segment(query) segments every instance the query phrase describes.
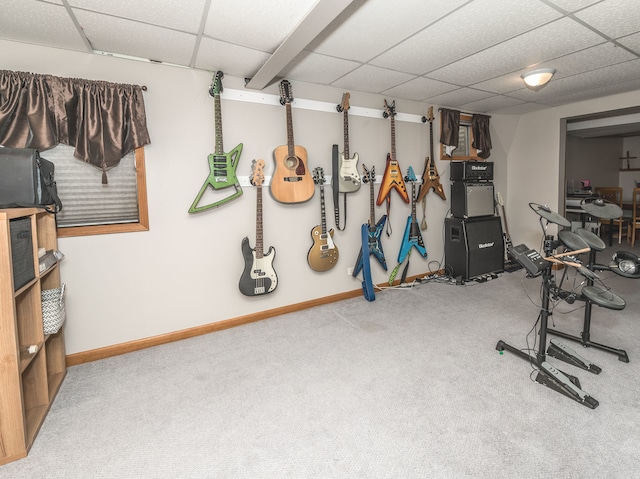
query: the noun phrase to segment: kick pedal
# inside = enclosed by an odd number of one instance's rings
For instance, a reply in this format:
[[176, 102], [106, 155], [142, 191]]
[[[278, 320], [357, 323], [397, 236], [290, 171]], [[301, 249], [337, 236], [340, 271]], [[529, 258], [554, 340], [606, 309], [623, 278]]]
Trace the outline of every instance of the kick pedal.
[[557, 359], [585, 370], [595, 374], [601, 374], [602, 369], [585, 358], [581, 356], [574, 350], [555, 339], [551, 339], [547, 350], [547, 354]]
[[539, 371], [535, 381], [544, 385], [594, 410], [599, 404], [599, 402], [582, 390], [578, 378], [567, 374], [559, 370], [549, 363], [545, 361], [539, 365]]

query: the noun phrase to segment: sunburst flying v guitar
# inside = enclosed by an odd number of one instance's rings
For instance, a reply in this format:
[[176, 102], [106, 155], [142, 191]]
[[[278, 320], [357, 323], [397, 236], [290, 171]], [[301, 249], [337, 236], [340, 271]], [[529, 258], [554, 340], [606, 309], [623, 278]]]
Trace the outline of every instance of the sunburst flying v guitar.
[[370, 190], [370, 215], [368, 223], [362, 226], [367, 226], [368, 245], [369, 255], [365, 258], [361, 249], [357, 259], [355, 267], [352, 274], [355, 278], [363, 269], [364, 261], [369, 262], [369, 256], [373, 255], [385, 271], [387, 270], [387, 265], [381, 242], [381, 234], [388, 217], [384, 214], [376, 224], [375, 219], [374, 191], [375, 175], [375, 165], [369, 171], [363, 163], [363, 169], [364, 173], [362, 177], [363, 182], [369, 184]]
[[396, 190], [399, 194], [405, 203], [409, 203], [410, 201], [399, 163], [396, 156], [395, 125], [395, 101], [390, 105], [384, 100], [385, 109], [383, 115], [386, 118], [390, 118], [391, 122], [391, 151], [387, 156], [386, 165], [378, 195], [377, 204], [379, 207], [386, 199], [388, 203], [390, 199], [390, 194], [392, 190]]
[[325, 208], [324, 186], [325, 178], [323, 168], [315, 167], [313, 175], [313, 179], [315, 184], [319, 185], [320, 190], [321, 212], [321, 225], [316, 226], [312, 229], [311, 234], [313, 240], [313, 244], [309, 250], [307, 259], [310, 267], [315, 271], [322, 272], [332, 269], [336, 264], [339, 256], [339, 252], [337, 247], [333, 241], [334, 229], [327, 232]]
[[274, 151], [275, 169], [271, 181], [270, 190], [274, 199], [283, 203], [298, 203], [308, 201], [314, 194], [315, 186], [307, 165], [307, 152], [305, 148], [294, 143], [291, 103], [293, 100], [291, 84], [285, 79], [280, 82], [280, 103], [286, 106], [287, 128], [287, 145], [278, 146]]
[[361, 179], [357, 169], [357, 165], [359, 157], [357, 152], [350, 156], [349, 149], [349, 126], [348, 116], [350, 93], [346, 91], [343, 95], [341, 104], [337, 106], [338, 111], [343, 113], [344, 133], [344, 151], [340, 154], [339, 175], [339, 192], [348, 193], [354, 192], [359, 190], [361, 185]]
[[273, 261], [275, 257], [275, 250], [273, 246], [270, 247], [266, 256], [263, 251], [263, 229], [262, 222], [263, 218], [262, 209], [262, 186], [264, 179], [264, 160], [260, 159], [258, 160], [253, 160], [251, 182], [256, 188], [257, 193], [256, 214], [256, 246], [254, 250], [250, 246], [248, 237], [243, 238], [241, 246], [245, 264], [244, 270], [239, 282], [239, 288], [242, 294], [249, 296], [254, 296], [266, 294], [275, 290], [278, 282], [277, 276], [273, 266]]
[[[222, 79], [224, 75], [222, 71], [217, 71], [213, 77], [209, 92], [214, 99], [215, 123], [215, 153], [208, 155], [208, 161], [210, 173], [199, 191], [188, 212], [192, 214], [218, 207], [242, 195], [242, 189], [236, 176], [236, 169], [243, 147], [242, 143], [238, 144], [234, 149], [227, 153], [223, 150], [222, 121], [220, 95], [223, 90]], [[224, 189], [229, 187], [233, 187], [235, 192], [231, 195], [207, 205], [199, 206], [199, 203], [208, 188], [216, 190]]]
[[417, 179], [412, 167], [409, 166], [406, 181], [411, 183], [411, 194], [412, 200], [411, 215], [408, 217], [401, 246], [398, 257], [398, 263], [401, 264], [406, 258], [412, 247], [415, 247], [421, 256], [425, 258], [427, 257], [427, 253], [421, 233], [416, 218], [416, 209], [415, 186]]
[[417, 201], [422, 201], [430, 190], [433, 190], [442, 200], [446, 200], [446, 195], [440, 181], [440, 177], [435, 164], [433, 141], [433, 122], [434, 118], [433, 113], [433, 107], [429, 107], [427, 117], [422, 118], [423, 122], [429, 122], [430, 142], [430, 155], [425, 160], [425, 166], [422, 178], [423, 181], [417, 197]]

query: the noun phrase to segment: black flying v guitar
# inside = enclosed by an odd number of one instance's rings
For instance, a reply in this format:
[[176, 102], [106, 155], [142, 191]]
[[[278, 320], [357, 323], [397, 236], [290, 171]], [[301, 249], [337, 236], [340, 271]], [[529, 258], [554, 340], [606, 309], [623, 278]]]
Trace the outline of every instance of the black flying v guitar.
[[263, 252], [262, 202], [262, 186], [264, 179], [264, 160], [261, 159], [257, 160], [253, 160], [251, 183], [256, 186], [257, 196], [256, 225], [256, 246], [254, 250], [250, 246], [248, 237], [243, 238], [241, 246], [245, 264], [244, 270], [239, 282], [239, 288], [242, 294], [249, 296], [254, 296], [266, 294], [275, 290], [278, 282], [276, 273], [273, 267], [273, 261], [275, 257], [275, 249], [271, 246], [266, 256]]
[[[222, 71], [218, 71], [214, 76], [208, 93], [214, 98], [215, 120], [215, 153], [208, 155], [208, 160], [210, 173], [205, 181], [188, 211], [191, 214], [196, 213], [218, 207], [242, 195], [242, 189], [236, 176], [236, 170], [239, 158], [243, 148], [243, 143], [238, 144], [234, 149], [225, 154], [223, 147], [222, 128], [222, 120], [220, 99], [220, 95], [223, 89], [222, 83], [222, 79], [224, 75]], [[231, 195], [207, 205], [197, 206], [209, 187], [216, 191], [230, 187], [234, 187], [235, 192]]]

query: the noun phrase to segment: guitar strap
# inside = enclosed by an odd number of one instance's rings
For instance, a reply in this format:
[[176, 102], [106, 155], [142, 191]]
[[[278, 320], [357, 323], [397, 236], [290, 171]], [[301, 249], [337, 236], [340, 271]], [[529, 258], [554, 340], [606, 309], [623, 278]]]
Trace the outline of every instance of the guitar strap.
[[334, 212], [336, 228], [341, 231], [345, 230], [347, 217], [347, 197], [346, 193], [343, 193], [344, 197], [344, 225], [340, 226], [339, 190], [339, 176], [340, 172], [339, 163], [339, 148], [337, 144], [334, 144], [332, 151], [332, 180], [331, 182], [333, 193]]
[[422, 213], [422, 217], [420, 226], [421, 230], [426, 230], [427, 228], [426, 215], [426, 194], [422, 199], [421, 203]]
[[390, 203], [391, 199], [390, 196], [390, 192], [389, 192], [385, 199], [386, 203], [386, 207], [387, 217], [388, 218], [386, 228], [386, 233], [388, 237], [390, 237], [392, 233], [391, 223], [390, 218]]

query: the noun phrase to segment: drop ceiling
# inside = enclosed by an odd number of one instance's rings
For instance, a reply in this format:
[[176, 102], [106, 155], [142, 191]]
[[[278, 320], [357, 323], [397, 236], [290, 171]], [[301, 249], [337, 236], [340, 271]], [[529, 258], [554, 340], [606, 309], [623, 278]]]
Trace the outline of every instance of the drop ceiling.
[[[634, 0], [180, 0], [3, 0], [0, 33], [2, 39], [102, 55], [116, 55], [209, 71], [221, 70], [230, 75], [250, 79], [246, 87], [258, 90], [282, 78], [325, 85], [481, 113], [522, 113], [640, 89], [640, 1]], [[558, 71], [548, 85], [536, 92], [525, 87], [519, 75], [534, 68], [553, 68]]]

